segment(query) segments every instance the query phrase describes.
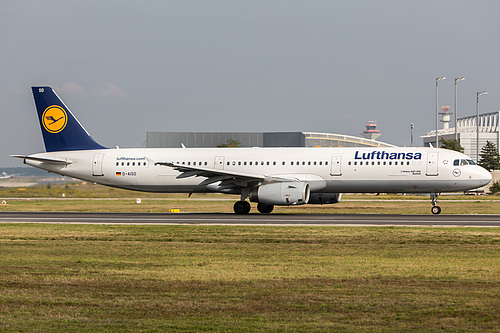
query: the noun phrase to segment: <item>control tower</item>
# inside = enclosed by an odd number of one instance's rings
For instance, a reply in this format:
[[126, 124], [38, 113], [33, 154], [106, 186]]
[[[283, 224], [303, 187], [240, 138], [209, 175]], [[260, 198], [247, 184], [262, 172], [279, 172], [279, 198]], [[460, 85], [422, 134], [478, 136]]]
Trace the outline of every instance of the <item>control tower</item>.
[[366, 126], [366, 130], [363, 130], [362, 135], [364, 137], [371, 140], [375, 140], [382, 135], [379, 130], [376, 129], [377, 125], [375, 121], [369, 121], [368, 124], [364, 125]]
[[450, 106], [441, 106], [442, 112], [439, 113], [442, 115], [442, 119], [441, 120], [443, 124], [443, 129], [449, 129], [450, 127], [449, 125], [451, 120], [451, 116], [452, 112], [449, 112], [450, 108]]

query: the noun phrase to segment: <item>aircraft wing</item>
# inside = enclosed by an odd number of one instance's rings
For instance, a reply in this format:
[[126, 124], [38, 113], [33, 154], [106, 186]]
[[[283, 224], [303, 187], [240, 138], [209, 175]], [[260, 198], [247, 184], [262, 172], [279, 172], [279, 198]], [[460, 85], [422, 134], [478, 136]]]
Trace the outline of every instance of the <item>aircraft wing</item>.
[[255, 174], [245, 173], [216, 169], [193, 166], [189, 166], [168, 162], [163, 162], [157, 161], [154, 165], [161, 165], [170, 167], [182, 173], [175, 177], [179, 179], [191, 177], [204, 177], [208, 178], [204, 180], [198, 185], [202, 186], [206, 186], [213, 183], [221, 182], [221, 187], [229, 188], [230, 187], [247, 187], [253, 183], [256, 185], [263, 182], [297, 181], [296, 179], [292, 179]]

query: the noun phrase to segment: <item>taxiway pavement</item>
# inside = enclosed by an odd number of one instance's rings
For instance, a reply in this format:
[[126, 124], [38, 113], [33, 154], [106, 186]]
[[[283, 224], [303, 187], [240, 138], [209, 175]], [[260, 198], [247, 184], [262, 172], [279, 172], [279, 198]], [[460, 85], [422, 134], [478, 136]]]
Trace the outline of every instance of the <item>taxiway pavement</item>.
[[161, 225], [283, 225], [352, 226], [463, 226], [486, 227], [500, 227], [500, 215], [396, 215], [368, 214], [255, 214], [242, 215], [211, 213], [202, 214], [198, 213], [99, 213], [77, 212], [0, 212], [0, 223], [39, 223], [86, 224]]

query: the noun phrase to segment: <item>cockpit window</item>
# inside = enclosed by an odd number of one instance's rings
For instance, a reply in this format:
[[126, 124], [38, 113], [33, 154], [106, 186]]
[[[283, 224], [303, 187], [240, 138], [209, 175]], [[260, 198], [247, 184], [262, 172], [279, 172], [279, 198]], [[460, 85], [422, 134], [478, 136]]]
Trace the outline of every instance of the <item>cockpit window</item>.
[[462, 160], [457, 159], [455, 161], [454, 159], [453, 165], [456, 166], [461, 165], [459, 166], [470, 165], [476, 165], [476, 164], [473, 160], [469, 159], [460, 159]]
[[453, 165], [456, 166], [472, 165], [476, 165], [476, 164], [473, 160], [469, 159], [464, 159], [458, 160], [460, 159], [456, 159], [453, 161]]

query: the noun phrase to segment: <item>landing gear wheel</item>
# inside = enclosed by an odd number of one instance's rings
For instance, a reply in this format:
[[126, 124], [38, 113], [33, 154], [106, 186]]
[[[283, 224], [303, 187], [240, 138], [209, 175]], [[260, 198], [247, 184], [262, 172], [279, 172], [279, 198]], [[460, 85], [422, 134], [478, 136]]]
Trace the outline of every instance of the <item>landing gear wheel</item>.
[[234, 212], [239, 215], [244, 215], [249, 213], [251, 208], [250, 204], [246, 201], [239, 201], [235, 203], [233, 207]]
[[431, 212], [436, 215], [441, 213], [441, 208], [438, 206], [434, 206], [431, 208]]
[[259, 212], [264, 214], [268, 214], [272, 212], [274, 208], [274, 205], [261, 203], [258, 203], [257, 208]]
[[441, 209], [438, 205], [437, 207], [438, 198], [440, 194], [440, 193], [436, 191], [435, 193], [431, 194], [431, 201], [433, 206], [431, 209], [432, 214], [436, 215], [441, 213]]

